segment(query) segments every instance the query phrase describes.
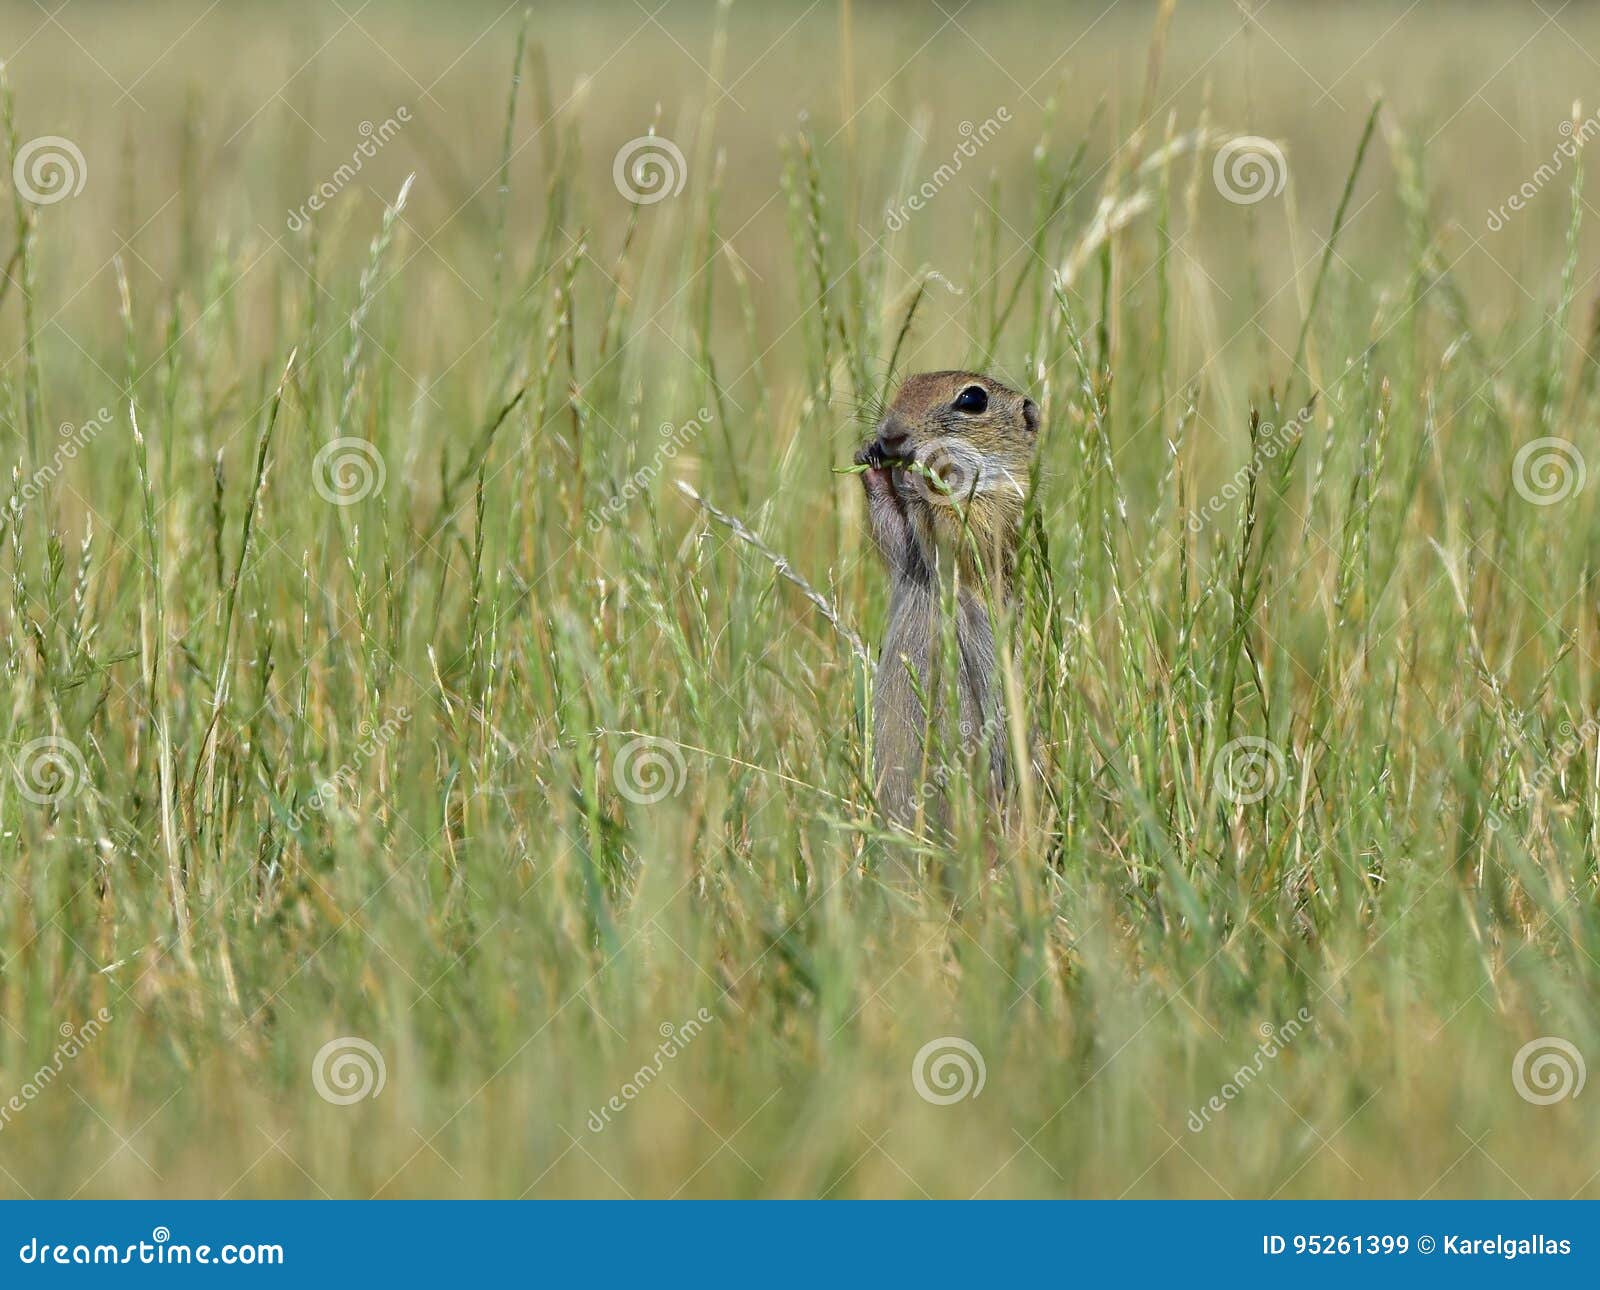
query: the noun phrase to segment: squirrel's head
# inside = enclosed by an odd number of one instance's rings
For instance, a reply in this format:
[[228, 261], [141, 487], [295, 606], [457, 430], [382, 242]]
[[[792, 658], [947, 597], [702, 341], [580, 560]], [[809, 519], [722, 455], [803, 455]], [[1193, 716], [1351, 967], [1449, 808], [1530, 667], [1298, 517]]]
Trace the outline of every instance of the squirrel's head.
[[902, 383], [874, 435], [857, 453], [855, 462], [869, 466], [862, 479], [871, 499], [896, 505], [916, 532], [961, 543], [969, 533], [981, 551], [991, 546], [1009, 547], [1023, 510], [1040, 424], [1040, 411], [1035, 401], [991, 378], [970, 372], [943, 371], [909, 376]]

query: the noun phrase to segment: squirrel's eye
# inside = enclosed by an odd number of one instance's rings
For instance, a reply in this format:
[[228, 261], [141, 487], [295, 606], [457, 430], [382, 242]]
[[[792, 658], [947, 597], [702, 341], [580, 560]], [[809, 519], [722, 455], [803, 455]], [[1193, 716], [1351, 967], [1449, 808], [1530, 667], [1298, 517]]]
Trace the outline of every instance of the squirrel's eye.
[[953, 402], [952, 407], [959, 412], [978, 414], [984, 412], [988, 405], [988, 394], [982, 386], [972, 385], [963, 389]]

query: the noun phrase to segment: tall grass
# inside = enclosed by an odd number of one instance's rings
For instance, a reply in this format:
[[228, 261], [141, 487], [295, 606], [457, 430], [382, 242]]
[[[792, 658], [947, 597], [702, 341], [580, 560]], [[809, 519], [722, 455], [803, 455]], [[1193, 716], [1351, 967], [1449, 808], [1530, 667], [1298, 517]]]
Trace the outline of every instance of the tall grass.
[[[1452, 211], [1427, 166], [1428, 124], [1384, 105], [1324, 125], [1328, 166], [1292, 158], [1288, 195], [1245, 208], [1218, 197], [1212, 156], [1240, 122], [1169, 94], [1170, 5], [1143, 14], [1150, 50], [1135, 109], [1076, 93], [1077, 59], [1015, 103], [1006, 133], [900, 233], [880, 213], [920, 186], [962, 139], [849, 88], [798, 123], [761, 110], [767, 89], [728, 54], [732, 17], [675, 28], [707, 79], [656, 120], [687, 158], [680, 194], [634, 206], [609, 181], [620, 132], [593, 86], [569, 99], [539, 19], [508, 18], [474, 55], [503, 72], [481, 169], [419, 94], [414, 127], [304, 231], [284, 231], [280, 204], [238, 207], [203, 140], [159, 217], [101, 276], [71, 241], [91, 197], [10, 211], [0, 396], [17, 495], [1, 529], [7, 754], [43, 777], [0, 776], [0, 1100], [0, 1189], [26, 1195], [1595, 1195], [1580, 1107], [1519, 1097], [1512, 1059], [1538, 1036], [1599, 1055], [1595, 833], [1600, 829], [1590, 487], [1547, 506], [1518, 451], [1541, 436], [1590, 447], [1595, 398], [1581, 168], [1541, 198], [1567, 218], [1561, 252], [1508, 316], [1478, 306], [1456, 270]], [[913, 839], [887, 830], [872, 806], [865, 716], [885, 593], [845, 462], [898, 373], [964, 364], [991, 370], [1039, 399], [1046, 418], [1004, 661], [1018, 748], [1040, 764], [1004, 821], [964, 769], [949, 777], [949, 828]], [[300, 84], [303, 122], [228, 141], [310, 193], [361, 135]], [[939, 1106], [912, 1079], [920, 1050], [954, 1036], [982, 1055], [982, 1093]], [[382, 1092], [341, 1105], [324, 1045], [353, 1035], [382, 1056]], [[1246, 228], [1291, 225], [1298, 272], [1273, 285]], [[112, 425], [54, 473], [55, 428], [105, 405]], [[146, 182], [132, 135], [121, 158], [92, 153], [95, 195]], [[49, 125], [12, 81], [3, 104], [9, 155]], [[773, 153], [773, 189], [726, 161], [752, 130]], [[850, 11], [804, 23], [860, 66]], [[105, 1010], [104, 1030], [58, 1059], [65, 1032]], [[929, 56], [953, 71], [978, 56], [943, 44]], [[183, 137], [205, 135], [205, 83]]]

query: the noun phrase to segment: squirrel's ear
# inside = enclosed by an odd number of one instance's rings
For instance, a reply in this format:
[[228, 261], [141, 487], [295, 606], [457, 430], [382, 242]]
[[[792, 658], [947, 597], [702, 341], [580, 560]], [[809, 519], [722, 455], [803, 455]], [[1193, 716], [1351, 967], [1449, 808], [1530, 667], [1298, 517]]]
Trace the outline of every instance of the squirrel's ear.
[[1040, 425], [1040, 411], [1038, 405], [1030, 398], [1024, 398], [1022, 406], [1023, 419], [1027, 428], [1030, 432], [1037, 432]]

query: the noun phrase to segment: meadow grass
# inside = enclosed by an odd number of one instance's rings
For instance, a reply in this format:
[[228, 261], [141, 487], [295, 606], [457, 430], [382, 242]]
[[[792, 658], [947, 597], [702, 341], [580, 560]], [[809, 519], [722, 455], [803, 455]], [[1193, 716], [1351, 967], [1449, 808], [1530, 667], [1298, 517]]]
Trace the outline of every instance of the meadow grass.
[[[1564, 105], [1524, 147], [1436, 140], [1478, 79], [1460, 67], [1529, 33], [1501, 8], [1450, 17], [1456, 47], [1373, 54], [1400, 8], [1360, 7], [1336, 40], [1315, 13], [1128, 6], [1096, 29], [1093, 10], [963, 9], [972, 38], [929, 9], [850, 9], [670, 12], [632, 48], [639, 12], [504, 14], [491, 7], [437, 34], [408, 6], [297, 28], [239, 11], [171, 11], [168, 64], [117, 18], [129, 57], [72, 118], [26, 50], [7, 59], [6, 160], [46, 133], [78, 138], [91, 182], [70, 200], [7, 203], [0, 402], [15, 496], [0, 528], [8, 773], [0, 778], [0, 1104], [0, 1190], [12, 1195], [1595, 1196], [1598, 1169], [1581, 1101], [1519, 1096], [1513, 1059], [1541, 1036], [1600, 1054], [1594, 494], [1578, 477], [1595, 412], [1592, 249], [1582, 166], [1569, 160], [1483, 264], [1477, 193], [1513, 193], [1558, 141]], [[957, 764], [945, 831], [897, 836], [873, 810], [865, 717], [886, 596], [847, 461], [898, 372], [959, 365], [994, 372], [1041, 402], [1045, 422], [1004, 666], [1018, 743], [1040, 762], [1003, 821]], [[1224, 200], [1212, 168], [1218, 147], [1243, 130], [1288, 141], [1287, 191], [1247, 205]], [[612, 157], [652, 121], [683, 153], [683, 190], [636, 205], [612, 183]], [[955, 1038], [980, 1055], [983, 1089], [942, 1105], [913, 1079], [924, 1046]], [[300, 229], [287, 218], [392, 117], [399, 129]], [[1000, 128], [897, 230], [884, 220], [993, 118]], [[1393, 73], [1400, 99], [1380, 102], [1333, 76], [1365, 48]], [[1557, 64], [1518, 69], [1557, 102], [1585, 67], [1555, 36]], [[1282, 37], [1324, 74], [1340, 110], [1321, 105], [1272, 49]], [[226, 70], [242, 37], [272, 69], [235, 105]], [[1407, 94], [1428, 73], [1458, 92], [1425, 108]], [[1426, 5], [1398, 41], [1446, 22]]]

